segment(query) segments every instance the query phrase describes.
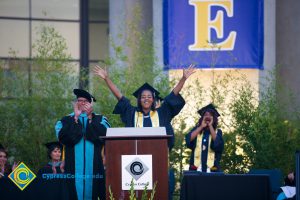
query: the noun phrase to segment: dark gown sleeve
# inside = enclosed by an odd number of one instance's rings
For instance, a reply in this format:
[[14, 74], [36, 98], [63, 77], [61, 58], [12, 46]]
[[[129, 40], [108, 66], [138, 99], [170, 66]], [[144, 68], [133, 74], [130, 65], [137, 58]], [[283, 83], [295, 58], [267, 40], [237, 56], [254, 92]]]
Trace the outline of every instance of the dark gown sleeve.
[[110, 125], [106, 119], [106, 118], [101, 115], [95, 115], [93, 112], [93, 117], [91, 123], [88, 123], [87, 127], [86, 138], [88, 140], [94, 143], [95, 144], [104, 144], [104, 141], [99, 138], [99, 136], [105, 136], [106, 134], [107, 128], [111, 127], [110, 126]]
[[58, 134], [59, 141], [63, 144], [69, 146], [73, 146], [78, 143], [83, 136], [82, 129], [82, 125], [80, 121], [78, 119], [78, 123], [75, 122], [74, 117], [70, 116], [66, 116], [61, 120], [62, 126]]
[[[46, 165], [40, 169], [39, 169], [38, 173], [38, 177], [42, 178], [46, 178], [42, 176], [44, 175], [42, 174], [53, 174], [52, 166], [51, 166], [47, 164], [48, 165]], [[62, 172], [60, 168], [60, 166], [56, 166], [58, 167], [54, 167], [56, 168], [56, 172], [57, 174], [61, 174]]]
[[218, 153], [222, 153], [224, 148], [224, 142], [223, 140], [222, 133], [221, 129], [218, 129], [217, 131], [217, 135], [215, 141], [214, 140], [211, 144], [212, 151], [213, 150]]
[[43, 166], [45, 167], [40, 168], [37, 175], [38, 177], [43, 178], [43, 174], [45, 174], [52, 173], [52, 169], [50, 173], [50, 169], [49, 171], [50, 167], [46, 166]]
[[132, 119], [134, 115], [133, 115], [136, 109], [136, 107], [132, 106], [130, 102], [127, 98], [123, 96], [118, 102], [115, 107], [113, 111], [113, 114], [120, 114], [120, 115], [122, 122], [126, 124], [126, 126], [127, 126], [132, 123], [133, 123], [133, 119]]
[[185, 101], [181, 95], [180, 94], [176, 95], [175, 95], [173, 91], [167, 96], [166, 96], [163, 103], [159, 109], [161, 110], [161, 113], [164, 113], [164, 117], [168, 118], [169, 121], [171, 121], [181, 110], [184, 106], [185, 105]]
[[195, 127], [187, 134], [186, 135], [185, 137], [186, 143], [187, 148], [192, 149], [192, 150], [195, 149], [197, 139], [196, 138], [192, 141], [190, 141], [192, 132], [197, 128], [197, 126]]

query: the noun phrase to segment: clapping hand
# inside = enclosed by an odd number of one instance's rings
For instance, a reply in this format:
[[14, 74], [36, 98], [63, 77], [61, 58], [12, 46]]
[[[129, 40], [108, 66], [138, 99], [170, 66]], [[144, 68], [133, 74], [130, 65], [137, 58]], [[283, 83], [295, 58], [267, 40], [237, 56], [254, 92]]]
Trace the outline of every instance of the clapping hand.
[[53, 162], [52, 164], [52, 168], [53, 174], [56, 174], [57, 173], [56, 168], [57, 167], [55, 167], [57, 162]]
[[[0, 164], [0, 172], [3, 176], [4, 175], [5, 167], [3, 163], [1, 161]], [[1, 176], [0, 175], [0, 177], [1, 177]]]
[[14, 162], [13, 166], [12, 167], [12, 171], [18, 166], [20, 162]]
[[73, 105], [74, 111], [74, 115], [76, 123], [78, 119], [78, 118], [82, 112], [81, 108], [80, 110], [79, 107], [78, 102], [75, 102]]
[[65, 161], [62, 161], [60, 167], [61, 172], [64, 173], [65, 169], [64, 171]]
[[89, 119], [91, 119], [93, 110], [92, 104], [88, 102], [84, 105], [84, 110], [88, 116]]

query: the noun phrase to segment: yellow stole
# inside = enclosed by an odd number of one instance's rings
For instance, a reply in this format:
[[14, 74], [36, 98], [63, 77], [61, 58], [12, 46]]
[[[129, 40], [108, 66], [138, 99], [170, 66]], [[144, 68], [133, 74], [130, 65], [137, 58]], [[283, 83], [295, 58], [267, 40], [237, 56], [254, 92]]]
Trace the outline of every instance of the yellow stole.
[[[204, 134], [199, 135], [198, 133], [197, 137], [196, 146], [194, 153], [194, 165], [198, 167], [201, 166], [202, 148], [202, 143]], [[212, 168], [214, 165], [215, 156], [215, 152], [210, 148], [211, 144], [212, 137], [210, 135], [209, 138], [208, 147], [205, 148], [208, 148], [207, 164], [207, 168]]]
[[[143, 121], [144, 121], [143, 117], [143, 113], [141, 112], [136, 111], [135, 113], [134, 126], [137, 127], [143, 127]], [[152, 127], [159, 127], [159, 119], [158, 112], [156, 111], [150, 111], [150, 118], [152, 123]]]
[[61, 151], [62, 151], [62, 153], [61, 160], [64, 161], [65, 159], [65, 145], [63, 145], [63, 147]]

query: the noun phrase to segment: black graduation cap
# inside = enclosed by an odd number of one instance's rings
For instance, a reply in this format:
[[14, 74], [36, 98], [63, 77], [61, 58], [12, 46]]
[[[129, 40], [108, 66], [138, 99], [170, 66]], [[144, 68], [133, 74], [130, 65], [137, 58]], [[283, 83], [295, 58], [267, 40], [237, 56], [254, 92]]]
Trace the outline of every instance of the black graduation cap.
[[154, 97], [157, 97], [160, 93], [154, 88], [149, 84], [147, 82], [145, 83], [134, 92], [133, 95], [133, 97], [134, 95], [137, 99], [140, 93], [141, 94], [144, 90], [148, 90], [152, 92], [154, 95]]
[[217, 118], [218, 117], [220, 116], [220, 115], [213, 104], [212, 103], [208, 104], [208, 105], [204, 107], [199, 110], [198, 109], [198, 113], [202, 116], [204, 115], [206, 111], [211, 111], [215, 113]]
[[61, 149], [63, 148], [61, 147], [63, 147], [61, 143], [57, 141], [53, 141], [55, 142], [49, 142], [44, 145], [48, 148], [47, 149], [52, 151], [53, 150], [57, 147]]
[[163, 101], [165, 99], [157, 95], [155, 98], [157, 99], [155, 100]]
[[74, 89], [73, 92], [77, 97], [77, 98], [81, 97], [85, 98], [91, 103], [92, 101], [96, 102], [96, 99], [88, 92], [84, 90], [80, 89]]

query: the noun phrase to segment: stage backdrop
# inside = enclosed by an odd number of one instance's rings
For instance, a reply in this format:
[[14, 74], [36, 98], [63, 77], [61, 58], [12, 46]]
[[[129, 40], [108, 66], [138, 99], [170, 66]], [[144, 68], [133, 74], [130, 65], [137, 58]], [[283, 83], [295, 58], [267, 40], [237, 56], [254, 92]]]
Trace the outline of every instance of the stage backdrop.
[[164, 0], [164, 55], [164, 62], [166, 69], [179, 69], [193, 63], [199, 68], [254, 68], [263, 69], [263, 0]]

